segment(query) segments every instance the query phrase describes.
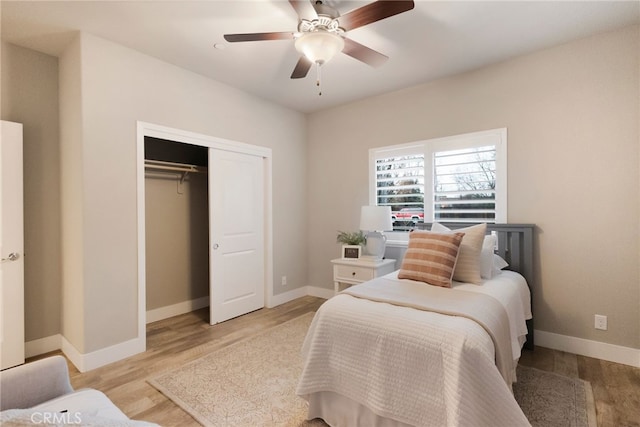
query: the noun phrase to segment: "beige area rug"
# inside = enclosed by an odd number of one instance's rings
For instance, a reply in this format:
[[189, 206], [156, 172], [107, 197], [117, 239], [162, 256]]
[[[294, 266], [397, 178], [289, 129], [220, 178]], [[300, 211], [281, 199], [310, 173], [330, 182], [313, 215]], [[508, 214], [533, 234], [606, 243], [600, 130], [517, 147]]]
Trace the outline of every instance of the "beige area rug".
[[[305, 335], [314, 313], [308, 313], [222, 349], [215, 351], [188, 364], [165, 373], [148, 381], [152, 385], [205, 426], [273, 426], [296, 427], [327, 426], [320, 420], [304, 421], [307, 409], [306, 402], [294, 394], [302, 367], [300, 349]], [[518, 367], [519, 382], [514, 386], [514, 394], [533, 426], [595, 427], [595, 413], [590, 383], [526, 367]], [[589, 397], [591, 401], [591, 415], [589, 409]]]
[[305, 422], [307, 403], [295, 394], [298, 379], [302, 369], [301, 346], [314, 314], [309, 313], [271, 328], [266, 331], [202, 357], [186, 365], [166, 373], [148, 382], [205, 426], [227, 427], [256, 426], [326, 426], [322, 421]]

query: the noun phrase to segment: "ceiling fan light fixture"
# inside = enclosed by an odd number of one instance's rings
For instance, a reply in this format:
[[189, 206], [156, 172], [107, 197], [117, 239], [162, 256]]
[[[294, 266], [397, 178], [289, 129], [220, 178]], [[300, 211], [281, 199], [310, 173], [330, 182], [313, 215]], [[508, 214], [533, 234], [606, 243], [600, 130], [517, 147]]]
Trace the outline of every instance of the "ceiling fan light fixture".
[[323, 64], [332, 59], [335, 55], [343, 50], [344, 46], [344, 39], [340, 36], [334, 33], [322, 30], [305, 33], [295, 40], [295, 48], [309, 59], [313, 63]]

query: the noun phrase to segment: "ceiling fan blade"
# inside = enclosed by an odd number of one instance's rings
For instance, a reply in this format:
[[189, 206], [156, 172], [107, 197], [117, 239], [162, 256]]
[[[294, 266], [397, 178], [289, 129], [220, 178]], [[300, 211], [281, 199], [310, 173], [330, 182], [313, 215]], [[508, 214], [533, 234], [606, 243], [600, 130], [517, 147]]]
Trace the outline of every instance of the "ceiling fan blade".
[[380, 20], [405, 12], [414, 8], [414, 1], [410, 0], [379, 0], [367, 5], [351, 11], [339, 17], [339, 21], [340, 25], [344, 30], [349, 31]]
[[277, 40], [290, 40], [294, 37], [292, 32], [271, 32], [267, 33], [258, 33], [236, 34], [225, 34], [224, 39], [229, 42], [241, 42], [254, 41]]
[[306, 77], [312, 65], [312, 63], [306, 56], [302, 55], [296, 65], [291, 75], [291, 79], [297, 79]]
[[346, 38], [344, 40], [345, 44], [342, 52], [352, 57], [373, 67], [378, 67], [385, 63], [388, 59], [388, 57], [372, 49], [350, 39]]
[[317, 12], [309, 0], [289, 0], [289, 2], [295, 10], [297, 14], [300, 19], [306, 19], [310, 20], [318, 18]]

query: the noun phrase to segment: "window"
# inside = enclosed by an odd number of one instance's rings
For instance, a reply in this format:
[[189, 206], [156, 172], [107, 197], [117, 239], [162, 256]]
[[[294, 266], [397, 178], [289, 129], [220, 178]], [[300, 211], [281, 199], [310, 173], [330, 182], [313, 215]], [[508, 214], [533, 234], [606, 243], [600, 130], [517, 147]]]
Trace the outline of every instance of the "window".
[[506, 222], [506, 128], [379, 148], [370, 150], [371, 179], [370, 192], [370, 204], [391, 206], [394, 231], [409, 231], [417, 222]]

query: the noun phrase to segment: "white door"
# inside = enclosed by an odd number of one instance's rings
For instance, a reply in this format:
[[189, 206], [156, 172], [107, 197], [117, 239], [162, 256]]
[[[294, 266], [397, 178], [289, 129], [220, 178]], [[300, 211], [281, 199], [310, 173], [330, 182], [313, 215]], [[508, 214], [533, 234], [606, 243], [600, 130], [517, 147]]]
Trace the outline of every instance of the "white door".
[[209, 149], [209, 183], [210, 273], [210, 323], [215, 324], [263, 307], [265, 303], [265, 192], [264, 166], [263, 157], [215, 149]]
[[23, 161], [22, 124], [1, 121], [0, 160], [0, 298], [0, 364], [3, 369], [24, 363], [24, 263], [23, 256], [24, 252], [23, 231]]

